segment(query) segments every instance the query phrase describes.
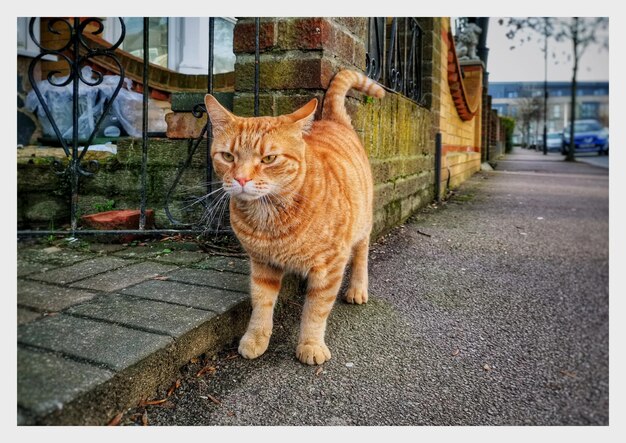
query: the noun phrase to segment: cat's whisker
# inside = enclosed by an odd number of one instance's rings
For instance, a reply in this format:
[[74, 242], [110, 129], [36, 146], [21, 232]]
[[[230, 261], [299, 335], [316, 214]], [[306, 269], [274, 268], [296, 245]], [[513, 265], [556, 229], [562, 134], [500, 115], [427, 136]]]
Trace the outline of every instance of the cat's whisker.
[[219, 181], [209, 182], [203, 182], [191, 185], [178, 185], [177, 188], [180, 191], [188, 191], [200, 189], [205, 189], [210, 186], [212, 187], [215, 185], [222, 185], [224, 184], [222, 180], [217, 180]]
[[223, 203], [224, 203], [228, 200], [229, 194], [225, 193], [219, 197], [209, 208], [207, 208], [201, 219], [199, 223], [202, 225], [205, 225], [207, 230], [211, 229], [211, 225]]
[[226, 198], [223, 203], [222, 206], [221, 210], [218, 217], [218, 225], [216, 231], [216, 237], [218, 233], [224, 219], [225, 212], [226, 210], [227, 204], [229, 200]]
[[204, 195], [203, 196], [194, 198], [190, 203], [182, 207], [181, 209], [187, 209], [197, 204], [209, 199], [212, 195], [220, 191], [226, 192], [223, 188], [220, 188], [213, 191], [208, 194]]

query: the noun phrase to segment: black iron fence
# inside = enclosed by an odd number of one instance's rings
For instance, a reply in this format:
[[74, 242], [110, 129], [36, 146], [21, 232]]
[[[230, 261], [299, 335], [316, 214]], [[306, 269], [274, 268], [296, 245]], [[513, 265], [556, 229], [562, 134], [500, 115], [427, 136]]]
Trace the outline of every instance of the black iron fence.
[[[18, 235], [25, 236], [59, 234], [79, 235], [99, 234], [192, 234], [230, 231], [224, 211], [220, 213], [221, 220], [214, 219], [208, 220], [206, 212], [211, 209], [216, 199], [214, 194], [220, 190], [213, 183], [210, 153], [211, 129], [209, 119], [197, 138], [191, 140], [187, 158], [179, 168], [165, 196], [164, 211], [173, 229], [146, 229], [146, 182], [150, 143], [148, 128], [149, 79], [150, 75], [149, 45], [150, 31], [148, 18], [143, 18], [143, 87], [141, 149], [139, 222], [138, 229], [108, 230], [86, 229], [79, 227], [78, 201], [80, 181], [93, 177], [101, 167], [96, 159], [85, 162], [85, 156], [103, 122], [107, 118], [124, 82], [125, 70], [115, 52], [123, 43], [126, 32], [124, 20], [119, 17], [120, 37], [107, 47], [93, 46], [90, 39], [84, 37], [87, 32], [96, 35], [104, 33], [105, 21], [100, 18], [79, 19], [55, 18], [48, 21], [47, 29], [50, 33], [59, 35], [61, 26], [68, 36], [67, 42], [58, 48], [44, 47], [35, 31], [35, 18], [31, 18], [29, 24], [29, 35], [41, 52], [29, 64], [29, 80], [42, 109], [67, 157], [67, 167], [59, 159], [53, 162], [54, 172], [69, 185], [70, 212], [69, 230], [18, 230]], [[79, 89], [82, 83], [88, 87], [99, 86], [105, 77], [97, 71], [93, 71], [94, 78], [86, 78], [82, 70], [94, 57], [108, 57], [118, 69], [119, 81], [113, 92], [107, 99], [101, 114], [88, 136], [79, 133], [79, 119], [83, 110], [80, 101]], [[201, 144], [205, 139], [207, 143], [205, 169], [206, 173], [206, 190], [190, 200], [205, 207], [205, 214], [194, 223], [186, 223], [177, 219], [170, 207], [174, 193], [184, 172], [188, 169]], [[48, 73], [47, 82], [54, 87], [72, 86], [72, 132], [70, 136], [61, 132], [35, 78], [36, 65], [51, 55], [67, 65], [68, 76], [59, 77], [60, 71], [55, 70]], [[259, 114], [259, 19], [256, 18], [254, 93], [254, 116]], [[214, 34], [214, 18], [209, 18], [208, 73], [207, 93], [213, 94]], [[206, 110], [203, 103], [198, 103], [193, 108], [192, 114], [197, 118], [202, 118]]]
[[369, 28], [366, 59], [366, 74], [371, 78], [419, 103], [422, 99], [421, 80], [422, 50], [422, 38], [423, 34], [416, 18], [410, 17], [399, 18], [373, 17], [369, 19], [368, 29]]
[[[213, 233], [228, 231], [227, 210], [206, 217], [219, 199], [215, 194], [222, 188], [213, 184], [212, 168], [210, 155], [211, 127], [208, 119], [199, 136], [190, 141], [186, 160], [181, 162], [166, 193], [163, 208], [171, 229], [146, 229], [147, 200], [146, 195], [148, 161], [150, 156], [148, 122], [149, 84], [150, 72], [149, 45], [150, 31], [148, 18], [143, 18], [143, 49], [141, 157], [139, 194], [139, 229], [111, 230], [85, 229], [79, 225], [78, 200], [81, 181], [92, 179], [101, 167], [97, 160], [86, 161], [85, 157], [96, 134], [109, 114], [125, 80], [125, 70], [115, 52], [122, 44], [126, 34], [125, 21], [119, 17], [120, 34], [117, 40], [105, 47], [94, 46], [91, 39], [85, 37], [86, 32], [96, 35], [102, 34], [107, 23], [102, 18], [57, 18], [47, 21], [47, 31], [59, 35], [59, 26], [67, 30], [68, 40], [62, 46], [55, 49], [44, 46], [35, 32], [35, 17], [29, 23], [29, 35], [41, 51], [29, 64], [29, 81], [67, 157], [67, 165], [56, 159], [53, 164], [54, 172], [69, 184], [69, 229], [18, 230], [18, 235], [25, 236], [59, 234], [71, 235], [112, 234], [184, 234]], [[416, 18], [370, 18], [366, 62], [366, 72], [369, 77], [419, 103], [422, 95], [421, 84], [422, 33]], [[88, 135], [79, 134], [79, 120], [81, 113], [79, 88], [99, 86], [105, 77], [94, 70], [92, 79], [83, 75], [82, 68], [96, 57], [104, 57], [112, 62], [119, 74], [119, 82], [115, 84], [94, 127]], [[51, 87], [72, 87], [72, 126], [71, 135], [61, 132], [35, 78], [35, 66], [50, 55], [67, 65], [69, 76], [59, 77], [60, 71], [52, 71], [46, 77]], [[206, 188], [190, 199], [204, 208], [203, 215], [194, 222], [182, 222], [171, 209], [172, 199], [184, 173], [189, 167], [204, 141], [207, 145], [205, 164]], [[254, 116], [259, 115], [260, 19], [255, 18]], [[206, 93], [214, 94], [213, 73], [215, 40], [214, 35], [214, 18], [209, 18], [209, 38]], [[201, 119], [206, 112], [203, 102], [193, 106], [193, 116]]]

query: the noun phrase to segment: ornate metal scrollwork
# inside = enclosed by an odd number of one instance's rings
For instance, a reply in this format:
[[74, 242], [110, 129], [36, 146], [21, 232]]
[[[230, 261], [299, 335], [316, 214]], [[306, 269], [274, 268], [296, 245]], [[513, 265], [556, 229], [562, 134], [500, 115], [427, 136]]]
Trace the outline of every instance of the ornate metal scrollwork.
[[411, 17], [403, 18], [369, 18], [369, 33], [366, 57], [366, 75], [375, 80], [379, 81], [390, 89], [400, 93], [418, 102], [421, 100], [421, 58], [422, 54], [421, 47], [421, 30], [416, 19]]
[[[119, 39], [110, 46], [92, 47], [84, 36], [88, 32], [94, 35], [101, 34], [104, 28], [101, 18], [89, 18], [81, 20], [75, 17], [71, 19], [65, 18], [53, 18], [48, 21], [47, 28], [52, 34], [63, 35], [56, 25], [61, 24], [68, 36], [67, 41], [59, 48], [50, 48], [43, 45], [35, 32], [35, 18], [31, 18], [29, 24], [29, 36], [41, 51], [30, 63], [28, 73], [30, 84], [69, 162], [66, 167], [58, 160], [53, 161], [52, 168], [55, 174], [68, 177], [71, 184], [71, 201], [70, 220], [72, 232], [77, 229], [77, 209], [79, 177], [92, 176], [98, 171], [100, 166], [97, 160], [90, 160], [84, 166], [81, 162], [98, 132], [102, 123], [111, 110], [111, 106], [122, 87], [124, 79], [124, 69], [114, 52], [123, 42], [126, 31], [124, 21], [120, 17], [121, 33]], [[86, 78], [81, 69], [94, 57], [107, 57], [113, 60], [119, 70], [120, 79], [113, 92], [104, 105], [102, 113], [97, 120], [82, 149], [79, 149], [79, 132], [78, 125], [81, 110], [79, 104], [80, 82], [89, 87], [99, 86], [104, 80], [103, 74], [92, 70], [94, 78]], [[67, 64], [69, 72], [66, 78], [57, 76], [62, 72], [56, 69], [48, 73], [47, 80], [51, 86], [60, 88], [72, 85], [72, 138], [64, 137], [34, 76], [35, 66], [45, 57], [50, 55]], [[88, 30], [89, 25], [95, 25], [95, 29]]]
[[[31, 18], [29, 24], [29, 35], [41, 52], [30, 63], [28, 73], [30, 83], [53, 130], [66, 155], [71, 161], [68, 167], [62, 172], [57, 161], [53, 166], [55, 173], [76, 173], [83, 176], [93, 175], [99, 168], [97, 161], [90, 161], [86, 167], [81, 167], [80, 163], [94, 139], [103, 121], [109, 113], [112, 104], [122, 87], [124, 78], [124, 69], [114, 52], [123, 42], [125, 35], [125, 25], [123, 19], [119, 18], [121, 26], [121, 34], [118, 40], [109, 47], [92, 47], [84, 36], [89, 25], [95, 24], [96, 29], [89, 32], [95, 35], [101, 34], [104, 28], [101, 18], [88, 18], [81, 21], [77, 18], [70, 19], [64, 18], [55, 18], [48, 21], [47, 27], [49, 32], [58, 35], [63, 33], [56, 28], [57, 23], [62, 23], [69, 35], [67, 41], [59, 48], [44, 47], [35, 34], [35, 18]], [[79, 105], [79, 82], [91, 87], [100, 85], [105, 77], [97, 71], [93, 71], [95, 78], [85, 78], [81, 69], [91, 59], [98, 56], [111, 58], [119, 69], [120, 79], [111, 96], [105, 103], [102, 113], [86, 141], [82, 150], [78, 150], [79, 146], [77, 124], [80, 112]], [[48, 73], [47, 80], [52, 87], [65, 87], [72, 84], [73, 89], [72, 100], [73, 134], [71, 140], [63, 136], [46, 100], [43, 95], [35, 79], [34, 70], [37, 64], [45, 57], [51, 55], [55, 56], [60, 60], [66, 63], [70, 73], [64, 78], [57, 77], [62, 72], [56, 69]], [[86, 54], [81, 55], [81, 47]]]
[[366, 75], [374, 80], [378, 81], [382, 73], [383, 60], [384, 54], [384, 40], [385, 17], [377, 17], [375, 18], [370, 18], [368, 27], [369, 33], [366, 56]]

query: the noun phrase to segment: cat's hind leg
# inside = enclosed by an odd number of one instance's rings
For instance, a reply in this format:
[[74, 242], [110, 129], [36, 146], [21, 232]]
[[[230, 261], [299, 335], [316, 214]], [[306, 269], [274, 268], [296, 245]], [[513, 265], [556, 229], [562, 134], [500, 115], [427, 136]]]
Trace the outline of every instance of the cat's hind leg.
[[267, 264], [251, 260], [251, 296], [252, 312], [246, 333], [242, 337], [237, 351], [245, 358], [252, 359], [262, 355], [267, 349], [272, 332], [273, 326], [273, 311], [281, 285], [281, 281], [283, 276], [284, 271]]
[[353, 245], [352, 263], [352, 273], [349, 286], [344, 296], [344, 300], [348, 303], [355, 304], [363, 304], [368, 302], [368, 263], [369, 241], [369, 237], [366, 237]]

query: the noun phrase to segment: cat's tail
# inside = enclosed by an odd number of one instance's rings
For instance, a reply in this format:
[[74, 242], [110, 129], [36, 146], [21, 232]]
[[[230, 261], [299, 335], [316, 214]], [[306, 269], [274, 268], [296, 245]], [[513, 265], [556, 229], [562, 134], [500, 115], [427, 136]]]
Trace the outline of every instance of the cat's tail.
[[351, 126], [351, 120], [346, 111], [345, 104], [345, 98], [348, 91], [353, 88], [370, 96], [378, 98], [384, 97], [385, 93], [384, 89], [373, 80], [358, 72], [350, 70], [342, 70], [333, 78], [326, 92], [324, 102], [322, 113], [322, 119], [335, 121], [347, 126]]

